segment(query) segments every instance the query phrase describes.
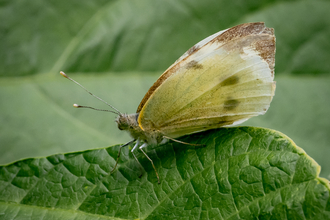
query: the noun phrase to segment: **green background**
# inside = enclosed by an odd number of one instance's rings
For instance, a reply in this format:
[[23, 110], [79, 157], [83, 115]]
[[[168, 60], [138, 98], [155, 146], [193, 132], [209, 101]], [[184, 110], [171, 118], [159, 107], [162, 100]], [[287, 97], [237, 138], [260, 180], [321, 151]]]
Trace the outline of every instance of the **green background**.
[[147, 90], [163, 71], [188, 49], [202, 39], [216, 32], [244, 22], [264, 21], [268, 27], [274, 27], [277, 40], [275, 79], [277, 83], [276, 94], [269, 110], [265, 115], [254, 118], [243, 124], [278, 130], [287, 135], [322, 166], [321, 176], [330, 179], [329, 144], [330, 119], [328, 115], [330, 111], [330, 14], [330, 1], [249, 1], [239, 0], [229, 1], [207, 0], [203, 1], [193, 0], [126, 0], [114, 1], [96, 0], [92, 1], [80, 0], [63, 1], [39, 0], [32, 1], [1, 0], [0, 8], [0, 164], [6, 164], [23, 158], [47, 156], [53, 154], [105, 147], [130, 140], [129, 136], [116, 128], [114, 114], [73, 108], [73, 103], [101, 108], [107, 107], [91, 97], [81, 89], [58, 74], [61, 69], [97, 95], [112, 104], [122, 112], [133, 113]]

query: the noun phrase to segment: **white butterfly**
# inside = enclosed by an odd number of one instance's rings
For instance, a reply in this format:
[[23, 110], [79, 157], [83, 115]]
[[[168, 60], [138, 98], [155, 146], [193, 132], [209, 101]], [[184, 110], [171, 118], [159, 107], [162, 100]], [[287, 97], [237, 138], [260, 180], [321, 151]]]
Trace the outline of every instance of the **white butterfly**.
[[[237, 125], [252, 117], [265, 113], [269, 107], [275, 92], [274, 72], [275, 56], [275, 38], [273, 29], [265, 27], [263, 22], [242, 24], [216, 33], [199, 42], [191, 48], [163, 73], [146, 94], [142, 100], [135, 114], [123, 114], [113, 107], [118, 115], [116, 120], [119, 129], [128, 131], [133, 139], [122, 147], [136, 141], [135, 145], [131, 151], [135, 159], [134, 150], [139, 148], [151, 162], [155, 170], [159, 181], [158, 173], [152, 161], [142, 149], [148, 145], [156, 145], [168, 139], [182, 143], [174, 138], [188, 134], [221, 127]], [[68, 78], [62, 71], [61, 74]]]

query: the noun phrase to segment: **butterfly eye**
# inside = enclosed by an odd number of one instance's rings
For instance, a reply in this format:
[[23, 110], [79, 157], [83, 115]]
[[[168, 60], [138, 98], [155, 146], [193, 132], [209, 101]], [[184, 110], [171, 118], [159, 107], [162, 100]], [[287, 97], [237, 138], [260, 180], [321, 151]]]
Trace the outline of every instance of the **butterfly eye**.
[[120, 130], [124, 130], [124, 129], [119, 123], [118, 125], [118, 129]]
[[126, 115], [119, 115], [117, 119], [116, 120], [117, 125], [119, 130], [128, 130], [129, 126], [129, 124], [128, 119]]

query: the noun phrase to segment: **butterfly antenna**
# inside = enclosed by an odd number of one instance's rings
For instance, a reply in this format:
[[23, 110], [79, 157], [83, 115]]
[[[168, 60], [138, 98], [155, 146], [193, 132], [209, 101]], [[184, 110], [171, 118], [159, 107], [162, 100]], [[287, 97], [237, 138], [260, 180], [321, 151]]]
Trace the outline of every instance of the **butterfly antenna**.
[[92, 109], [98, 111], [102, 111], [114, 113], [114, 114], [118, 114], [119, 113], [110, 110], [102, 109], [98, 109], [93, 107], [87, 106], [82, 106], [77, 104], [73, 104], [73, 107], [78, 108], [87, 108]]
[[114, 113], [114, 111], [98, 109], [91, 107], [85, 106], [81, 106], [77, 104], [72, 105], [77, 108], [88, 108], [93, 109], [99, 111], [106, 111], [111, 112], [118, 115], [121, 115], [121, 112], [111, 105], [102, 99], [92, 93], [79, 83], [68, 76], [62, 71], [60, 71], [60, 74], [64, 77], [68, 79], [78, 85], [91, 95], [104, 103], [116, 111]]

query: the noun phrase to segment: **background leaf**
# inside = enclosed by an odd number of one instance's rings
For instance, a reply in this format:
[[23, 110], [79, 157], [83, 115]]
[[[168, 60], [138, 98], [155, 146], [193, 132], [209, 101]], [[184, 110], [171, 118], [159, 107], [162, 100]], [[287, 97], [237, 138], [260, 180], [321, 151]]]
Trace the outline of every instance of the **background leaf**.
[[155, 163], [162, 183], [157, 183], [156, 175], [149, 161], [142, 154], [137, 155], [146, 171], [140, 179], [139, 167], [127, 148], [123, 149], [118, 171], [109, 175], [117, 157], [119, 146], [81, 152], [55, 155], [45, 158], [27, 159], [0, 168], [0, 219], [22, 219], [28, 216], [31, 219], [108, 219], [114, 217], [121, 219], [180, 219], [184, 218], [203, 219], [297, 219], [301, 218], [316, 219], [328, 219], [330, 215], [329, 206], [330, 202], [328, 181], [318, 177], [320, 167], [287, 137], [280, 133], [267, 129], [247, 127], [238, 127], [209, 131], [185, 137], [183, 140], [192, 143], [205, 143], [206, 147], [194, 148], [173, 142], [149, 149], [148, 153]]
[[113, 121], [115, 116], [105, 113], [80, 110], [69, 107], [74, 103], [84, 104], [104, 108], [102, 104], [97, 102], [71, 83], [64, 80], [58, 73], [62, 69], [92, 91], [124, 112], [131, 113], [135, 111], [144, 94], [161, 73], [183, 53], [198, 41], [218, 31], [244, 22], [265, 21], [267, 26], [275, 28], [277, 40], [276, 73], [277, 88], [275, 97], [270, 109], [265, 116], [257, 117], [247, 121], [247, 125], [262, 126], [282, 131], [287, 134], [322, 166], [321, 176], [330, 178], [329, 143], [330, 117], [329, 92], [330, 26], [330, 1], [247, 1], [239, 0], [229, 1], [165, 0], [77, 1], [29, 1], [5, 0], [1, 2], [0, 15], [0, 108], [0, 163], [5, 164], [22, 158], [42, 156], [73, 151], [104, 147], [129, 140], [129, 136], [118, 131]]

